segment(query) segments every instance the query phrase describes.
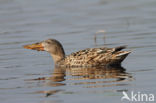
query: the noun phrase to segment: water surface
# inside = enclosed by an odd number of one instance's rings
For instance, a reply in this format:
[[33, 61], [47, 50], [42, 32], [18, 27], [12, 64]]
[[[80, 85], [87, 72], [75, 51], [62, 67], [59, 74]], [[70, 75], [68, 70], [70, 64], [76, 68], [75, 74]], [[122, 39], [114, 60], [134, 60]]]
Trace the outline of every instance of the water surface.
[[[0, 101], [4, 103], [59, 103], [78, 103], [82, 102], [89, 103], [102, 103], [106, 102], [115, 103], [121, 103], [122, 91], [129, 93], [132, 91], [156, 94], [155, 83], [156, 66], [155, 62], [156, 60], [155, 56], [156, 46], [156, 1], [154, 0], [84, 0], [80, 0], [76, 1], [68, 0], [65, 1], [59, 0], [0, 0]], [[58, 40], [62, 43], [67, 54], [82, 49], [102, 46], [113, 47], [121, 45], [128, 45], [128, 49], [133, 51], [126, 59], [123, 63], [121, 68], [115, 69], [116, 68], [106, 69], [100, 69], [88, 68], [84, 69], [80, 68], [73, 70], [68, 69], [65, 71], [61, 69], [55, 68], [51, 56], [47, 53], [28, 50], [22, 48], [23, 45], [41, 41], [48, 38], [54, 38]], [[96, 44], [94, 40], [95, 33], [101, 30], [105, 30], [105, 34], [101, 33], [96, 34], [97, 39]], [[104, 36], [106, 40], [103, 40]]]

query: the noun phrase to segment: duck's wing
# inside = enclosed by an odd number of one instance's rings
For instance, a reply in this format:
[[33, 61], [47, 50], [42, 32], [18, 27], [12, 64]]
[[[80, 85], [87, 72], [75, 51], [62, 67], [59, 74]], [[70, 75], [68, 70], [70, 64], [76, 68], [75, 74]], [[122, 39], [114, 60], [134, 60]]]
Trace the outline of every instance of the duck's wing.
[[88, 48], [90, 49], [81, 50], [77, 52], [73, 53], [72, 54], [67, 56], [65, 60], [66, 64], [72, 66], [93, 66], [100, 65], [106, 63], [106, 60], [109, 56], [113, 50], [112, 48]]
[[[121, 64], [119, 63], [123, 61], [122, 60], [126, 57], [129, 52], [124, 51], [120, 51], [125, 48], [127, 47], [125, 46], [118, 46], [120, 47], [112, 48], [91, 48], [83, 50], [81, 50], [77, 52], [71, 54], [66, 57], [63, 61], [64, 64], [70, 66], [99, 66], [104, 65], [111, 64], [115, 62]], [[115, 61], [116, 60], [118, 61]]]

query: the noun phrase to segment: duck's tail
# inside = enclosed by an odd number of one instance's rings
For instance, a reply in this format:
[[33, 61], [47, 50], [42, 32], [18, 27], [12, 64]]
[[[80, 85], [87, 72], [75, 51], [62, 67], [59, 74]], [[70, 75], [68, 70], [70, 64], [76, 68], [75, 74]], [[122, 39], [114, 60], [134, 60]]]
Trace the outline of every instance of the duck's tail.
[[128, 46], [125, 45], [123, 46], [121, 46], [115, 47], [113, 52], [116, 52], [121, 51], [121, 50], [126, 48]]
[[121, 46], [113, 48], [114, 50], [113, 51], [113, 55], [112, 57], [113, 59], [112, 58], [113, 62], [112, 60], [113, 64], [121, 64], [121, 63], [128, 55], [129, 53], [130, 55], [131, 51], [121, 51], [121, 50], [126, 48], [126, 46]]

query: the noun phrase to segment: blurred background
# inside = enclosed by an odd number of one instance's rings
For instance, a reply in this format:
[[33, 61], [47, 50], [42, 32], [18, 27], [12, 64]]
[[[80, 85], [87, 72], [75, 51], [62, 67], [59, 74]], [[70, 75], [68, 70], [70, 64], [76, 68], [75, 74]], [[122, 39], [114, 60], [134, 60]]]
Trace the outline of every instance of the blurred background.
[[[155, 82], [156, 66], [155, 62], [156, 60], [155, 56], [156, 46], [156, 0], [0, 0], [0, 101], [3, 103], [58, 103], [78, 103], [82, 102], [89, 103], [102, 103], [106, 102], [115, 103], [121, 103], [122, 91], [129, 93], [132, 91], [156, 94]], [[77, 71], [68, 70], [67, 74], [60, 70], [55, 68], [51, 57], [48, 53], [29, 50], [24, 49], [22, 46], [26, 44], [30, 44], [44, 40], [50, 38], [54, 38], [60, 41], [63, 45], [67, 55], [73, 52], [83, 49], [103, 46], [112, 47], [123, 45], [128, 45], [128, 49], [133, 51], [125, 60], [122, 65], [121, 71], [117, 71], [111, 68], [111, 71], [90, 69], [88, 68], [81, 74], [82, 70], [78, 68]], [[96, 35], [96, 41], [94, 40]]]

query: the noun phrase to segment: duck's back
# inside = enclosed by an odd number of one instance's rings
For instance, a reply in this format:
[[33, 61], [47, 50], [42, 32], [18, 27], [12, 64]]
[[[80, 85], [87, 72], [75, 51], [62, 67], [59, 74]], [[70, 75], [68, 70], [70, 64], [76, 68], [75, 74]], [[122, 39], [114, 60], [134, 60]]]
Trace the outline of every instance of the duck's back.
[[[59, 64], [69, 66], [100, 66], [104, 65], [113, 64], [114, 60], [112, 60], [117, 58], [115, 56], [120, 54], [121, 53], [126, 52], [124, 51], [119, 51], [125, 48], [125, 46], [119, 46], [121, 47], [111, 48], [91, 48], [83, 50], [81, 50], [77, 52], [71, 54], [67, 56], [65, 56], [67, 57], [63, 59]], [[119, 61], [119, 65], [122, 61], [123, 60], [119, 60], [115, 63], [118, 63]], [[125, 58], [120, 58], [123, 59]], [[118, 59], [120, 59], [119, 57]]]

